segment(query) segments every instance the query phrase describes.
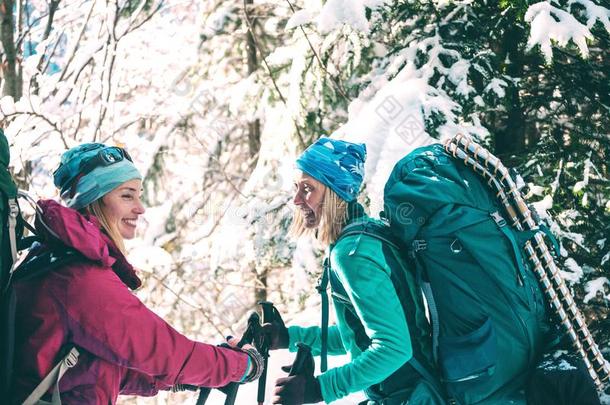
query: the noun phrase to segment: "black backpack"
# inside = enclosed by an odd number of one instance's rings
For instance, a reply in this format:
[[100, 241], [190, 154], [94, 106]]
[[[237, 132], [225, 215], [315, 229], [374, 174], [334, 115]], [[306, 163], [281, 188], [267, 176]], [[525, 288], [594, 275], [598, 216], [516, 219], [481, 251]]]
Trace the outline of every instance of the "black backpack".
[[0, 297], [1, 301], [0, 328], [0, 397], [7, 398], [11, 380], [13, 361], [14, 341], [13, 332], [10, 325], [14, 325], [15, 301], [14, 293], [11, 287], [14, 267], [17, 258], [18, 244], [22, 240], [24, 222], [21, 218], [17, 199], [18, 195], [18, 190], [8, 170], [8, 165], [10, 161], [10, 154], [7, 140], [2, 130], [0, 130]]
[[[19, 198], [29, 198], [26, 194], [19, 191], [8, 169], [10, 158], [9, 146], [3, 131], [0, 128], [0, 399], [10, 399], [14, 363], [15, 365], [15, 314], [18, 303], [15, 291], [15, 283], [43, 275], [80, 257], [75, 251], [61, 248], [35, 255], [29, 255], [22, 263], [18, 262], [19, 253], [29, 249], [34, 249], [41, 241], [35, 230], [22, 216], [19, 204]], [[26, 229], [30, 232], [31, 236], [23, 236]], [[37, 216], [39, 223], [44, 226], [42, 219]]]

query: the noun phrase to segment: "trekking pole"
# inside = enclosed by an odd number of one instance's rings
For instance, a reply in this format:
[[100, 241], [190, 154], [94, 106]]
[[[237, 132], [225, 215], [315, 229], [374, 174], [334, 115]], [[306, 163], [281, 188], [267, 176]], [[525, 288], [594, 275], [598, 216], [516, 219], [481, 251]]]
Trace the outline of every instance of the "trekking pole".
[[[260, 342], [255, 342], [255, 346], [258, 343], [257, 349], [263, 358], [264, 360], [264, 369], [258, 383], [257, 400], [259, 405], [264, 405], [267, 373], [270, 341], [268, 343], [263, 334], [263, 337]], [[262, 306], [262, 324], [274, 322], [275, 314], [277, 311], [272, 303], [267, 301], [262, 301], [258, 303]]]
[[[261, 327], [260, 321], [260, 317], [257, 312], [253, 312], [248, 319], [248, 326], [237, 346], [239, 348], [243, 347], [246, 344], [251, 344]], [[226, 395], [224, 405], [234, 405], [238, 389], [240, 384], [236, 382], [232, 382], [227, 385], [218, 389]], [[204, 405], [206, 402], [211, 392], [211, 388], [207, 387], [202, 387], [196, 403], [196, 405]], [[226, 344], [222, 344], [221, 346], [226, 346]]]
[[[604, 385], [610, 378], [610, 370], [591, 334], [582, 315], [575, 303], [572, 295], [565, 283], [542, 235], [538, 231], [534, 236], [534, 243], [528, 240], [525, 244], [525, 250], [535, 273], [551, 305], [559, 317], [560, 322], [586, 366], [598, 390], [602, 389]], [[521, 231], [526, 230], [539, 231], [539, 224], [525, 202], [515, 183], [512, 179], [508, 170], [498, 159], [483, 147], [462, 134], [459, 134], [445, 143], [445, 149], [488, 181], [488, 185], [497, 192], [497, 196], [504, 207], [514, 227]]]

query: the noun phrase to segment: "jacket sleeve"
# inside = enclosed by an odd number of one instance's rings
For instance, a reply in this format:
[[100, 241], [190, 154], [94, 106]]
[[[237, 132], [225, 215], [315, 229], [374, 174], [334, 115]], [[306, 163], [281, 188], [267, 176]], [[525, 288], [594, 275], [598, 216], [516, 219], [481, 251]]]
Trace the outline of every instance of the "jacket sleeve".
[[63, 290], [56, 293], [65, 318], [71, 340], [74, 344], [107, 361], [152, 377], [160, 387], [184, 384], [212, 387], [223, 386], [233, 381], [239, 381], [245, 374], [248, 361], [247, 355], [240, 352], [190, 340], [178, 332], [148, 308], [135, 296], [128, 289], [110, 269], [92, 266], [81, 266], [70, 269], [76, 274], [67, 281]]
[[[292, 326], [288, 327], [289, 337], [289, 351], [294, 352], [298, 351], [297, 343], [304, 343], [311, 347], [313, 356], [319, 356], [321, 352], [321, 328], [317, 326], [307, 327]], [[346, 353], [345, 349], [342, 342], [339, 331], [336, 325], [333, 325], [328, 328], [327, 350], [329, 355], [342, 355]]]
[[124, 369], [125, 371], [121, 378], [121, 384], [119, 393], [122, 395], [155, 396], [159, 390], [168, 390], [172, 388], [171, 386], [161, 384], [161, 383], [150, 376], [132, 369]]
[[[346, 365], [331, 369], [319, 376], [323, 398], [327, 403], [380, 382], [397, 370], [412, 357], [412, 348], [404, 313], [390, 278], [389, 270], [374, 253], [378, 251], [374, 245], [366, 246], [368, 244], [378, 244], [380, 241], [362, 238], [359, 248], [354, 255], [336, 254], [338, 250], [334, 249], [332, 258], [333, 268], [349, 297], [370, 341], [368, 348]], [[365, 250], [372, 253], [365, 256]]]

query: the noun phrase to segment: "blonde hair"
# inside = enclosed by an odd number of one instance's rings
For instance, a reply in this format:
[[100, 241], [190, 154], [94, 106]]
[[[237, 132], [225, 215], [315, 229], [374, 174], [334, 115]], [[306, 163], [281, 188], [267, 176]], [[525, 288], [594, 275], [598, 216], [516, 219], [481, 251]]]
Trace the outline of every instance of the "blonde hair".
[[123, 238], [120, 233], [116, 225], [116, 224], [110, 222], [107, 216], [104, 211], [102, 198], [99, 198], [87, 206], [83, 209], [88, 213], [93, 215], [97, 218], [100, 223], [101, 227], [107, 234], [122, 253], [126, 255], [126, 251]]
[[305, 219], [303, 213], [298, 209], [294, 209], [293, 219], [289, 233], [292, 237], [297, 238], [304, 235], [312, 235], [322, 246], [327, 246], [335, 242], [347, 221], [348, 213], [348, 203], [337, 195], [330, 187], [324, 186], [325, 188], [320, 211], [320, 220], [317, 228], [307, 228]]

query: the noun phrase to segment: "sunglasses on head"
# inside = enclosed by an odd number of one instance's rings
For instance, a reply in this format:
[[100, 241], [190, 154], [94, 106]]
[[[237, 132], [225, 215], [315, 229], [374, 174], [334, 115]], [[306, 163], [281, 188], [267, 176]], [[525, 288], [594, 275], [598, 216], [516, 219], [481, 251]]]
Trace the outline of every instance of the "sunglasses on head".
[[127, 151], [119, 147], [112, 146], [101, 149], [97, 154], [87, 159], [82, 161], [79, 167], [78, 174], [86, 175], [97, 167], [108, 166], [119, 162], [126, 158], [129, 162], [134, 162]]
[[70, 170], [71, 168], [70, 162], [62, 165], [54, 172], [54, 177], [58, 179], [59, 184], [65, 184], [62, 188], [62, 192], [71, 186], [71, 184], [76, 178], [81, 177], [89, 173], [99, 167], [109, 166], [127, 159], [128, 161], [133, 162], [132, 158], [126, 150], [122, 148], [113, 146], [100, 149], [95, 155], [81, 161], [78, 166], [77, 170]]

